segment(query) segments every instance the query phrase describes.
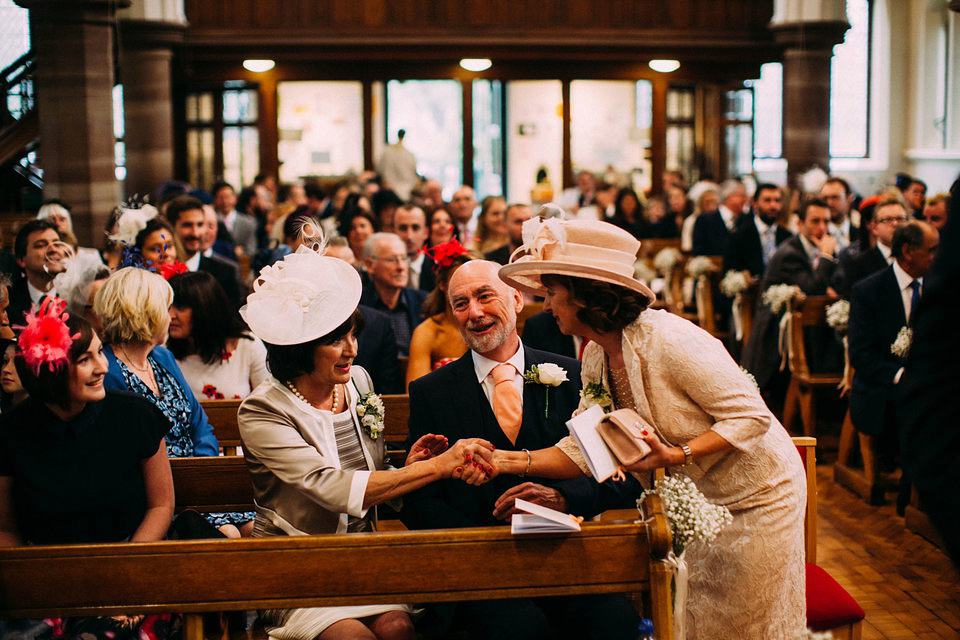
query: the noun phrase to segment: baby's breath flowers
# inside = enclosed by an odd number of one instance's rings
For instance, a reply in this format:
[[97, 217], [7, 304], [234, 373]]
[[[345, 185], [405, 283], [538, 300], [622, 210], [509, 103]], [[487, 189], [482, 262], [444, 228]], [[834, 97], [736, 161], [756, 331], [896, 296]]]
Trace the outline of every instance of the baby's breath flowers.
[[723, 528], [732, 522], [732, 516], [726, 506], [711, 504], [691, 480], [683, 475], [665, 476], [652, 491], [644, 491], [638, 503], [649, 493], [658, 494], [662, 499], [666, 515], [671, 525], [673, 536], [673, 553], [680, 557], [688, 545], [694, 541], [712, 542]]

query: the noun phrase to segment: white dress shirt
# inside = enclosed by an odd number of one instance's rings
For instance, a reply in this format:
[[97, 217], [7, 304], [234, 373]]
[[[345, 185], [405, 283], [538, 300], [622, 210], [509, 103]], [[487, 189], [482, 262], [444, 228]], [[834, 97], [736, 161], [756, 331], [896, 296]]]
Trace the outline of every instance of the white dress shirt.
[[[491, 373], [493, 369], [501, 363], [481, 355], [475, 351], [471, 351], [476, 376], [491, 407], [493, 407], [493, 392], [495, 385]], [[513, 383], [518, 393], [522, 408], [523, 396], [523, 376], [525, 361], [522, 343], [520, 343], [516, 353], [504, 362], [513, 364], [516, 369]]]

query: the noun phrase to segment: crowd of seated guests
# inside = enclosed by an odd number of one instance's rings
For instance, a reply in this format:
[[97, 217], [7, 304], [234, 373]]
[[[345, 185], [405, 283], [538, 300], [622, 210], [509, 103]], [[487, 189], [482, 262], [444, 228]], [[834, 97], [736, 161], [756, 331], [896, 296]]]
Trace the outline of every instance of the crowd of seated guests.
[[[16, 530], [10, 526], [10, 503], [0, 515], [0, 533], [6, 541], [28, 542], [158, 539], [166, 532], [173, 509], [164, 484], [155, 478], [162, 457], [219, 455], [219, 446], [200, 403], [203, 399], [244, 398], [275, 380], [268, 365], [271, 346], [252, 333], [238, 311], [266, 268], [299, 251], [319, 248], [353, 267], [361, 282], [357, 310], [346, 333], [357, 343], [353, 363], [364, 367], [374, 390], [403, 394], [413, 381], [461, 357], [467, 349], [446, 294], [451, 276], [465, 262], [482, 256], [505, 265], [522, 242], [523, 223], [537, 213], [529, 205], [490, 195], [478, 206], [472, 189], [463, 185], [447, 204], [423, 184], [406, 203], [373, 180], [337, 183], [327, 196], [317, 184], [274, 185], [262, 178], [239, 193], [222, 181], [208, 195], [181, 183], [169, 183], [155, 195], [156, 208], [136, 202], [118, 208], [109, 220], [103, 253], [77, 246], [67, 207], [51, 202], [18, 231], [8, 264], [18, 278], [0, 283], [0, 345], [4, 348], [0, 379], [0, 414], [7, 425], [30, 418], [50, 429], [128, 411], [144, 416], [141, 433], [128, 434], [142, 473], [108, 531], [69, 531], [55, 541], [40, 523], [65, 515], [56, 511], [18, 515]], [[875, 196], [861, 198], [843, 178], [831, 175], [817, 192], [804, 194], [800, 208], [790, 210], [784, 188], [768, 182], [750, 192], [743, 181], [703, 182], [688, 189], [681, 175], [665, 174], [663, 197], [649, 197], [623, 182], [581, 173], [565, 218], [606, 220], [641, 239], [672, 238], [689, 253], [723, 257], [723, 271], [741, 271], [763, 291], [775, 284], [797, 285], [804, 293], [856, 300], [854, 313], [863, 318], [866, 293], [881, 274], [907, 274], [920, 283], [929, 267], [916, 264], [946, 224], [951, 195], [939, 192], [927, 200], [924, 181], [906, 176]], [[15, 330], [46, 303], [46, 314], [66, 312], [73, 342], [60, 378], [86, 378], [97, 393], [40, 376], [26, 366]], [[779, 369], [776, 316], [758, 295], [754, 332], [743, 348], [741, 364], [755, 376], [769, 404], [778, 405], [788, 376]], [[535, 316], [523, 333], [525, 342], [577, 358], [584, 342], [560, 335], [549, 313]], [[864, 418], [860, 412], [853, 424], [862, 432], [884, 437], [885, 469], [898, 463], [890, 416]], [[254, 513], [210, 514], [210, 521], [223, 536], [251, 535]], [[861, 340], [857, 354], [860, 394], [881, 384], [867, 378], [869, 358]], [[828, 335], [830, 357], [814, 365], [827, 370], [843, 366], [843, 346]], [[15, 454], [0, 450], [0, 477], [10, 474]], [[18, 451], [9, 427], [0, 430], [0, 442]], [[905, 302], [905, 325], [912, 307]]]

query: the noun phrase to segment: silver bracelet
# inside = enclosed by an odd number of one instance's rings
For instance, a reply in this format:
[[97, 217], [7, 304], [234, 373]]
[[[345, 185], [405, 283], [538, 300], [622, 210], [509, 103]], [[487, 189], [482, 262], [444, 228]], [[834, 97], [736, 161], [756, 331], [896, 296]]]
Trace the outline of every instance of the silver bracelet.
[[527, 456], [527, 464], [525, 469], [523, 473], [518, 477], [524, 478], [529, 472], [531, 467], [532, 461], [532, 455], [528, 449], [521, 449]]
[[693, 462], [693, 455], [691, 450], [688, 444], [681, 444], [680, 447], [684, 454], [684, 463], [680, 466], [687, 466]]

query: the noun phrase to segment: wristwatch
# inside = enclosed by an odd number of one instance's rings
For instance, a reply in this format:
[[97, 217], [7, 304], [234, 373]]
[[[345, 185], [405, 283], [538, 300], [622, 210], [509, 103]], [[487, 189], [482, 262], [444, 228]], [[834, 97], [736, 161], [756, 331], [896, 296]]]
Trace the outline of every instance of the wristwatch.
[[684, 463], [680, 466], [687, 466], [693, 462], [693, 455], [691, 450], [688, 444], [681, 444], [680, 447], [683, 452], [684, 456]]

